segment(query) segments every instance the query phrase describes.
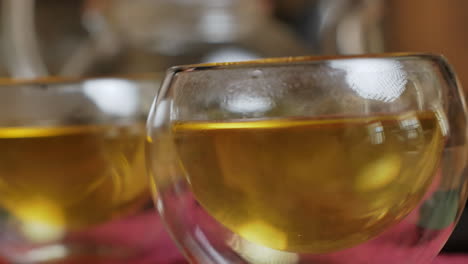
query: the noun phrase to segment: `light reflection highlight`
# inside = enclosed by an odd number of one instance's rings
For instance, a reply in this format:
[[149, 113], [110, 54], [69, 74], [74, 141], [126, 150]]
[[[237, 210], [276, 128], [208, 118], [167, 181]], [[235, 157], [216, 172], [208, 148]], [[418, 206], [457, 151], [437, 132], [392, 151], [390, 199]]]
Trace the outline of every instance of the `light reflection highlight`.
[[341, 60], [329, 62], [331, 67], [337, 69], [342, 70], [346, 72], [346, 81], [350, 88], [363, 98], [368, 99], [386, 102], [393, 102], [401, 96], [405, 90], [408, 81], [407, 74], [403, 68], [403, 66], [399, 61], [384, 59], [375, 59], [372, 58], [368, 59], [347, 60], [339, 61]]

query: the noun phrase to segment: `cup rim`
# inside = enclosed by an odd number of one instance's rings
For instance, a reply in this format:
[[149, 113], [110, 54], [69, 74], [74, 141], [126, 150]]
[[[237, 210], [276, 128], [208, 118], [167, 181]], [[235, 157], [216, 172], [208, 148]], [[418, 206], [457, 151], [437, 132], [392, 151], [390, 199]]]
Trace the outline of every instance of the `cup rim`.
[[315, 56], [311, 55], [286, 57], [266, 58], [252, 60], [231, 62], [207, 63], [180, 65], [169, 68], [168, 73], [176, 74], [179, 73], [186, 73], [207, 70], [225, 69], [244, 68], [256, 68], [259, 66], [273, 67], [291, 64], [295, 65], [302, 64], [319, 64], [328, 63], [336, 61], [356, 60], [365, 59], [393, 59], [391, 58], [402, 60], [418, 58], [422, 59], [446, 61], [445, 57], [440, 54], [421, 52], [397, 52], [393, 53], [377, 53], [353, 55], [335, 55]]

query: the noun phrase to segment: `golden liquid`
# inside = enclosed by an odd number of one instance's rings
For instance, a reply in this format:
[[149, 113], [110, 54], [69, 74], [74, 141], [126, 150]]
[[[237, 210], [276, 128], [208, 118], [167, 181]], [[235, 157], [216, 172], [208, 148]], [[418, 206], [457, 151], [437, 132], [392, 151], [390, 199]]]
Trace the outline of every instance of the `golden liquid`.
[[138, 125], [124, 127], [98, 126], [5, 128], [0, 129], [0, 205], [18, 221], [28, 239], [40, 241], [59, 238], [66, 231], [78, 229], [103, 222], [138, 209], [148, 198], [148, 183], [145, 173], [143, 148], [144, 144], [143, 127]]
[[410, 113], [398, 116], [380, 116], [369, 118], [331, 119], [285, 119], [239, 122], [190, 122], [173, 124], [172, 130], [180, 162], [197, 199], [207, 211], [221, 223], [242, 237], [252, 242], [275, 249], [296, 252], [323, 253], [353, 246], [373, 238], [400, 220], [416, 207], [431, 181], [436, 169], [444, 142], [441, 129], [434, 112]]

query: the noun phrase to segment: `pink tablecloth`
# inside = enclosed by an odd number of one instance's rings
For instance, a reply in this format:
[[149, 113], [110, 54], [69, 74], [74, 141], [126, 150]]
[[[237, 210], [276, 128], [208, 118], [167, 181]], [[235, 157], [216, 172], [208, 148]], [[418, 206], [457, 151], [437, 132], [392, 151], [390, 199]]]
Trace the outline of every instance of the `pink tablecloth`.
[[[188, 264], [188, 262], [183, 258], [163, 227], [160, 218], [154, 214], [143, 216], [132, 224], [128, 222], [119, 224], [122, 226], [114, 226], [101, 230], [105, 233], [111, 232], [114, 233], [118, 230], [125, 233], [127, 241], [137, 243], [146, 235], [159, 237], [157, 241], [152, 243], [151, 247], [148, 247], [146, 251], [147, 253], [139, 259], [131, 262], [124, 262], [131, 264]], [[441, 254], [432, 264], [468, 264], [468, 255], [445, 255]], [[389, 262], [390, 263], [377, 263], [380, 264], [398, 264]], [[151, 230], [147, 230], [149, 226], [151, 226]], [[115, 264], [113, 263], [104, 263], [107, 264]]]
[[[138, 260], [131, 263], [132, 264], [187, 264], [188, 262], [182, 257], [162, 226], [161, 221], [157, 216], [145, 216], [148, 218], [144, 221], [150, 221], [156, 224], [152, 227], [156, 227], [154, 231], [158, 233], [159, 239], [157, 243], [153, 245], [153, 249], [149, 251], [150, 253]], [[460, 255], [443, 255], [438, 256], [432, 264], [468, 264], [468, 255], [458, 254]], [[145, 233], [146, 231], [141, 228], [145, 225], [133, 225], [123, 229], [124, 230], [132, 230], [133, 235], [128, 238], [137, 240], [141, 239], [141, 235]], [[397, 264], [395, 263], [378, 263], [381, 264]]]
[[468, 255], [441, 255], [432, 263], [435, 264], [467, 264], [468, 262]]
[[[127, 260], [117, 262], [113, 261], [74, 261], [72, 264], [137, 264], [188, 264], [188, 262], [183, 258], [163, 227], [160, 218], [155, 214], [150, 214], [136, 217], [130, 221], [118, 222], [106, 227], [101, 227], [93, 230], [93, 236], [105, 237], [109, 240], [120, 243], [121, 242], [130, 245], [137, 245], [137, 247], [143, 249], [143, 254], [137, 258], [131, 261]], [[468, 255], [463, 255], [442, 255], [436, 258], [432, 264], [468, 264]], [[0, 264], [4, 264], [8, 263], [0, 259]], [[398, 264], [389, 262], [390, 263], [377, 263], [380, 264]]]
[[[431, 264], [467, 264], [468, 262], [468, 255], [441, 255]], [[154, 255], [154, 259], [149, 258], [145, 261], [139, 262], [136, 263], [141, 264], [148, 264], [152, 263], [157, 264], [184, 264], [188, 263], [182, 258], [178, 256], [174, 256], [171, 253], [172, 257], [166, 259], [165, 262], [160, 262], [163, 260], [159, 257]], [[387, 263], [390, 264], [397, 264], [395, 263]]]
[[[145, 258], [140, 261], [133, 262], [128, 264], [189, 264], [179, 255], [172, 252], [165, 257], [160, 256], [159, 254], [155, 254], [154, 256]], [[454, 255], [446, 256], [442, 255], [437, 258], [432, 264], [468, 264], [468, 255]], [[8, 262], [0, 260], [0, 264], [9, 264]], [[93, 264], [92, 262], [88, 264]]]

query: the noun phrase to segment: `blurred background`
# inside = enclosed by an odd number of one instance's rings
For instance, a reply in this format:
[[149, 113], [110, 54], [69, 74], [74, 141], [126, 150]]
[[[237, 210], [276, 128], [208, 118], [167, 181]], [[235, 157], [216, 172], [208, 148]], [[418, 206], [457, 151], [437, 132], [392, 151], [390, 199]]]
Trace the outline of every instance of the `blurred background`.
[[[0, 77], [11, 77], [20, 79], [50, 76], [94, 76], [156, 72], [163, 72], [170, 66], [190, 63], [243, 60], [265, 57], [308, 55], [354, 54], [405, 51], [431, 52], [444, 54], [454, 66], [464, 86], [468, 88], [468, 36], [465, 17], [468, 1], [464, 0], [441, 1], [437, 0], [228, 0], [42, 0], [0, 0]], [[466, 214], [444, 251], [449, 252], [468, 252], [468, 215]]]

